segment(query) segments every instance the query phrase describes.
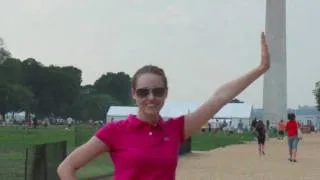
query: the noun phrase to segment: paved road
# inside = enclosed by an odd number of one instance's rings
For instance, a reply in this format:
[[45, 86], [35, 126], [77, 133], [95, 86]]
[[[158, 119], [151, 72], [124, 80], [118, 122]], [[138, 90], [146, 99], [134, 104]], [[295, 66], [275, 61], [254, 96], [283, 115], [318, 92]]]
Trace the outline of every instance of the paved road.
[[210, 179], [219, 180], [287, 180], [316, 180], [320, 179], [320, 134], [314, 135], [305, 135], [299, 145], [298, 163], [288, 162], [287, 147], [286, 140], [281, 141], [274, 139], [267, 141], [266, 148], [266, 155], [261, 158], [258, 154], [256, 143], [251, 143], [240, 145], [235, 145], [204, 152], [194, 152], [191, 154], [181, 158], [177, 170], [177, 180], [212, 180]]

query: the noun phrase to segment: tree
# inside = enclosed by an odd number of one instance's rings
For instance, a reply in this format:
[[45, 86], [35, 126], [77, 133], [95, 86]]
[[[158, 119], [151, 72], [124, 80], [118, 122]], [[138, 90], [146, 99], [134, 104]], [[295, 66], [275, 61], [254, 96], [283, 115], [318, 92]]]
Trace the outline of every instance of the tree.
[[96, 91], [93, 86], [94, 85], [88, 85], [90, 84], [82, 86], [80, 90], [80, 94], [91, 94], [96, 93]]
[[21, 83], [22, 79], [22, 64], [20, 60], [19, 59], [9, 58], [1, 64], [0, 65], [0, 79], [7, 82], [12, 83]]
[[40, 83], [38, 87], [42, 90], [38, 92], [39, 104], [38, 108], [39, 112], [44, 115], [48, 115], [52, 113], [58, 116], [67, 116], [68, 112], [67, 111], [68, 107], [71, 106], [79, 95], [81, 79], [81, 71], [73, 69], [66, 69], [54, 66], [45, 67], [41, 77], [46, 80], [38, 81]]
[[39, 117], [51, 116], [60, 117], [73, 117], [80, 120], [89, 120], [87, 119], [99, 120], [104, 119], [107, 108], [112, 105], [132, 105], [132, 101], [130, 92], [131, 86], [131, 79], [129, 75], [123, 72], [113, 73], [109, 72], [103, 75], [92, 85], [86, 85], [81, 87], [82, 79], [82, 73], [80, 69], [72, 66], [67, 66], [63, 67], [50, 65], [51, 66], [45, 66], [31, 57], [21, 62], [19, 59], [12, 58], [9, 52], [0, 46], [0, 53], [2, 60], [0, 64], [0, 112], [3, 116], [6, 112], [26, 111], [27, 114], [34, 113]]
[[68, 111], [78, 98], [80, 90], [80, 85], [82, 80], [81, 77], [82, 71], [74, 67], [70, 66], [64, 67], [52, 66], [46, 67], [32, 58], [30, 58], [22, 62], [23, 66], [23, 81], [24, 85], [30, 88], [34, 94], [37, 100], [37, 106], [36, 111], [39, 116], [49, 116], [54, 115], [63, 117], [68, 116]]
[[34, 106], [35, 102], [34, 95], [29, 89], [22, 84], [23, 80], [23, 73], [22, 64], [20, 60], [11, 57], [11, 53], [4, 49], [3, 41], [0, 38], [0, 111], [3, 118], [7, 112], [26, 111], [31, 110]]
[[7, 60], [7, 58], [10, 58], [11, 57], [11, 53], [4, 48], [5, 44], [4, 46], [4, 41], [0, 36], [0, 64], [1, 64]]
[[130, 92], [131, 92], [131, 79], [129, 75], [123, 72], [114, 73], [108, 72], [108, 73], [101, 76], [94, 84], [94, 88], [98, 93], [103, 94], [108, 94], [113, 97], [117, 99], [121, 104], [122, 105], [130, 105], [132, 104], [132, 100]]
[[80, 120], [84, 120], [86, 121], [91, 119], [94, 120], [102, 120], [105, 118], [105, 114], [107, 111], [108, 106], [115, 105], [120, 105], [120, 103], [114, 98], [107, 94], [101, 94], [93, 93], [91, 94], [82, 94], [79, 99], [74, 105], [70, 114], [71, 115], [75, 118]]
[[105, 114], [108, 106], [113, 105], [119, 105], [120, 103], [112, 97], [110, 95], [104, 94], [94, 94], [86, 97], [84, 97], [83, 104], [85, 108], [83, 109], [84, 115], [83, 117], [87, 119], [97, 120], [101, 120], [105, 118]]
[[6, 82], [1, 81], [0, 86], [0, 112], [3, 118], [7, 112], [9, 112], [26, 111], [31, 110], [35, 102], [34, 96], [32, 92], [27, 88], [19, 84], [13, 84]]
[[34, 94], [27, 88], [19, 84], [11, 84], [11, 89], [13, 96], [13, 102], [15, 102], [12, 111], [19, 111], [17, 112], [26, 111], [32, 111], [34, 107], [35, 104], [36, 106], [36, 101], [34, 98]]
[[316, 101], [318, 110], [320, 111], [320, 81], [319, 81], [315, 83], [315, 90], [314, 88], [313, 93], [315, 96]]
[[46, 76], [46, 71], [45, 66], [38, 62], [34, 59], [32, 58], [28, 58], [22, 62], [22, 84], [30, 89], [34, 95], [37, 103], [34, 109], [34, 113], [38, 115], [51, 114], [45, 110], [53, 108], [52, 107], [52, 101], [47, 101], [46, 98], [51, 99], [50, 94], [49, 94], [43, 90], [47, 88], [45, 84], [48, 80]]

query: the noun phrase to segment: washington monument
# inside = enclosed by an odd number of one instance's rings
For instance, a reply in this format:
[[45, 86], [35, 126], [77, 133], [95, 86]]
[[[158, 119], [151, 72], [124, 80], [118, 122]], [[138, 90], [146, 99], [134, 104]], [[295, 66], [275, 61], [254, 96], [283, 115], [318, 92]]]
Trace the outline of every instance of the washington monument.
[[287, 111], [287, 76], [286, 53], [286, 0], [266, 0], [266, 19], [265, 30], [270, 52], [271, 58], [271, 66], [268, 72], [264, 75], [263, 96], [263, 121], [269, 120], [271, 125], [276, 125], [274, 124], [282, 119], [286, 121]]

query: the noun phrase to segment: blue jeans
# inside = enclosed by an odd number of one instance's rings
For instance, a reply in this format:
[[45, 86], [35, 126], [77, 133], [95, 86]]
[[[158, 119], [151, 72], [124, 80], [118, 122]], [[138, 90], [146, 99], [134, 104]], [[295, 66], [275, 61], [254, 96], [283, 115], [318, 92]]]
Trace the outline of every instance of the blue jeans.
[[288, 142], [289, 150], [297, 150], [298, 143], [299, 139], [298, 136], [294, 136], [292, 137], [288, 137]]

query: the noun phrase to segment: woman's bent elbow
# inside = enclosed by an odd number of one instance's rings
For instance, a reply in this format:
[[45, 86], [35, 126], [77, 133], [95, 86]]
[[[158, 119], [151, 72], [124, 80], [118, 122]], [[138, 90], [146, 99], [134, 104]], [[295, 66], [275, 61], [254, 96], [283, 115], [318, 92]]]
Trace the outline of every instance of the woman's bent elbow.
[[87, 164], [99, 155], [106, 151], [106, 147], [105, 144], [98, 139], [94, 137], [93, 137], [86, 143], [77, 148], [71, 153], [67, 156], [65, 160], [61, 163], [57, 169], [57, 172], [61, 180], [72, 180], [76, 179], [76, 171]]
[[70, 165], [67, 164], [63, 162], [57, 167], [57, 173], [60, 179], [63, 180], [76, 180], [76, 168], [75, 168]]

